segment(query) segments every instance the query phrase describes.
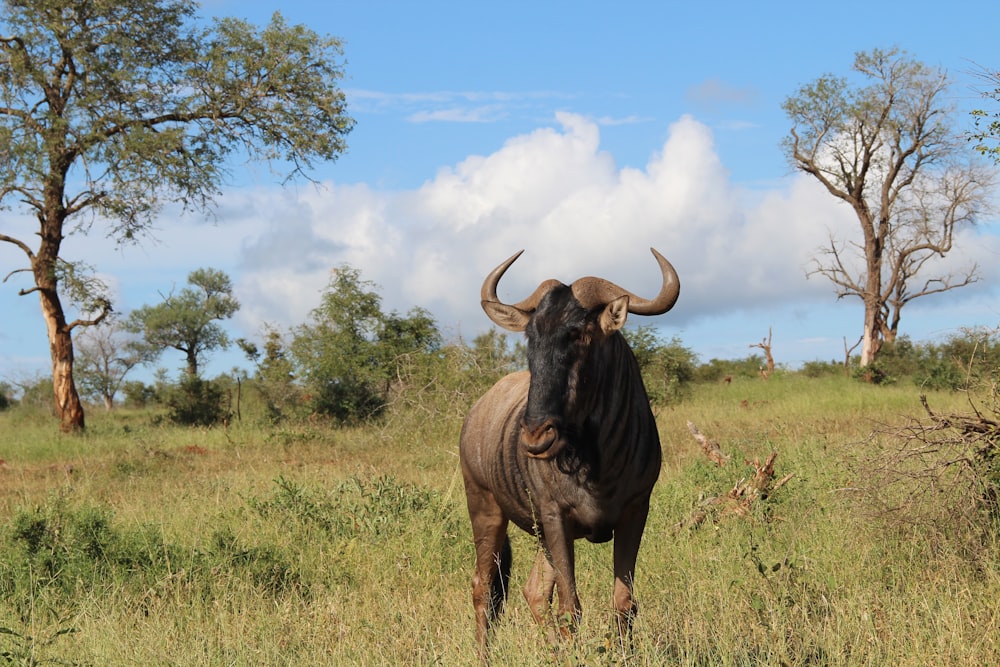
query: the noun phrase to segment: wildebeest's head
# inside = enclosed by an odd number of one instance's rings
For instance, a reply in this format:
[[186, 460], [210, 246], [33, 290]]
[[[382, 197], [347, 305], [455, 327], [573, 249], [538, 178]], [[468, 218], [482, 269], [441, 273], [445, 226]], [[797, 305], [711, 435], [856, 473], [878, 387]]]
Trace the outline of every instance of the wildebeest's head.
[[521, 443], [530, 457], [550, 458], [558, 454], [566, 443], [573, 425], [568, 418], [568, 412], [586, 408], [577, 404], [577, 397], [587, 379], [585, 370], [604, 344], [620, 333], [628, 314], [655, 315], [664, 313], [674, 305], [679, 293], [679, 281], [675, 270], [658, 251], [651, 249], [661, 269], [663, 284], [658, 295], [650, 300], [642, 298], [604, 279], [591, 277], [581, 278], [568, 286], [556, 280], [545, 280], [527, 299], [512, 305], [502, 303], [495, 292], [500, 278], [523, 251], [517, 253], [493, 270], [484, 281], [481, 291], [482, 307], [492, 321], [504, 328], [516, 332], [525, 331], [528, 342], [528, 364], [531, 375], [527, 406], [521, 432]]

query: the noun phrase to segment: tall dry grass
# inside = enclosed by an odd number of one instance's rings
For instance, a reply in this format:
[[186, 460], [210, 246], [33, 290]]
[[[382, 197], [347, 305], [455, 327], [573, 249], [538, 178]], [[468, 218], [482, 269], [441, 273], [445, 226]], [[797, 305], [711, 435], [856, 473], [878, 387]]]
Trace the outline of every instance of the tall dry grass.
[[[48, 419], [8, 411], [0, 417], [0, 599], [0, 661], [13, 664], [164, 665], [450, 665], [475, 664], [470, 591], [472, 549], [456, 452], [462, 409], [451, 399], [443, 410], [402, 401], [384, 425], [344, 431], [310, 423], [277, 426], [243, 423], [224, 429], [194, 430], [158, 425], [146, 414], [91, 415], [87, 436], [65, 438]], [[640, 606], [632, 651], [624, 651], [610, 631], [611, 545], [578, 544], [578, 573], [585, 618], [575, 641], [552, 651], [519, 595], [536, 547], [529, 535], [513, 534], [515, 563], [508, 611], [497, 627], [493, 649], [494, 664], [777, 665], [1000, 665], [1000, 569], [996, 543], [985, 544], [973, 560], [967, 550], [930, 545], [920, 526], [866, 512], [858, 453], [893, 444], [868, 435], [879, 426], [920, 411], [916, 387], [869, 387], [844, 379], [779, 375], [768, 380], [696, 386], [690, 399], [657, 413], [666, 456], [639, 560], [636, 588]], [[677, 528], [706, 497], [725, 493], [752, 469], [743, 462], [774, 452], [778, 474], [795, 473], [790, 481], [743, 516], [718, 517], [693, 528]], [[708, 462], [686, 428], [691, 420], [732, 458], [723, 468]], [[965, 397], [943, 393], [930, 398], [943, 410], [962, 409]]]

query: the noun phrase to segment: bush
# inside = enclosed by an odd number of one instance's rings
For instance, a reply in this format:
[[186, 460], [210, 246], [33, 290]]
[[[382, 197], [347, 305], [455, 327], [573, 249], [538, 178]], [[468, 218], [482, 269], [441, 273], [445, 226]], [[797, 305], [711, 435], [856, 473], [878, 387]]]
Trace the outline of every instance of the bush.
[[146, 407], [157, 402], [157, 391], [155, 387], [147, 385], [140, 381], [128, 381], [123, 384], [122, 390], [124, 398], [124, 404], [130, 407], [141, 408]]
[[751, 355], [743, 359], [727, 360], [711, 359], [708, 363], [699, 365], [695, 370], [694, 379], [700, 382], [718, 382], [727, 376], [747, 378], [755, 378], [759, 376], [761, 368], [765, 365], [764, 359], [759, 355]]
[[229, 415], [229, 411], [225, 404], [226, 392], [219, 382], [186, 375], [175, 387], [170, 387], [165, 390], [163, 400], [169, 410], [169, 419], [175, 423], [185, 425], [208, 426], [223, 422]]
[[655, 404], [666, 404], [675, 403], [681, 400], [685, 390], [695, 375], [695, 361], [696, 357], [692, 351], [682, 345], [680, 339], [675, 337], [667, 344], [662, 343], [651, 326], [641, 326], [634, 329], [625, 329], [623, 332], [637, 360], [650, 401]]
[[832, 361], [826, 362], [815, 360], [816, 361], [805, 362], [802, 366], [799, 372], [806, 377], [815, 378], [826, 377], [834, 375], [841, 375], [845, 372], [843, 363], [831, 360]]

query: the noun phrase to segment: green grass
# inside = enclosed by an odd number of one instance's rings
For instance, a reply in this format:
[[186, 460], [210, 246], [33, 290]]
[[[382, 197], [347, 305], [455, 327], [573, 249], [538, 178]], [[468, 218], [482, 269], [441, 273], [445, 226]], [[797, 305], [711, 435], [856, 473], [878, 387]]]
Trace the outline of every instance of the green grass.
[[[89, 414], [87, 435], [61, 436], [53, 419], [14, 411], [0, 417], [0, 590], [0, 664], [175, 665], [475, 665], [471, 601], [472, 546], [456, 452], [461, 409], [443, 412], [412, 409], [396, 412], [384, 426], [336, 431], [317, 424], [191, 430], [159, 425], [147, 414]], [[867, 438], [874, 429], [922, 412], [913, 386], [870, 387], [841, 378], [809, 379], [792, 374], [728, 385], [698, 385], [686, 402], [658, 411], [665, 461], [639, 559], [636, 588], [640, 604], [633, 652], [624, 663], [639, 665], [1000, 665], [1000, 552], [987, 536], [973, 552], [965, 535], [944, 539], [895, 516], [873, 516], [866, 504], [864, 460], [896, 445], [890, 438]], [[508, 612], [495, 630], [494, 665], [586, 665], [624, 662], [610, 631], [611, 545], [578, 544], [577, 556], [584, 620], [575, 641], [552, 652], [519, 595], [536, 549], [529, 536], [513, 532], [515, 561]], [[750, 517], [727, 517], [692, 528], [677, 528], [705, 497], [724, 493], [752, 471], [743, 460], [762, 459], [777, 450], [776, 472], [795, 474], [785, 486], [756, 505]], [[689, 419], [733, 458], [724, 468], [708, 462], [686, 428]], [[963, 395], [934, 393], [928, 399], [941, 413], [965, 409]]]

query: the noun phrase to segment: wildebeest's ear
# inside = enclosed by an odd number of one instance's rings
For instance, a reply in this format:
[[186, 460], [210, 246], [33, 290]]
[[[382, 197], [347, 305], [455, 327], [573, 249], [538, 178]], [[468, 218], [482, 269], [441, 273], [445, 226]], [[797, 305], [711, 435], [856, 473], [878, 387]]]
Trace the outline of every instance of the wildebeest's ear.
[[607, 304], [600, 316], [599, 322], [601, 329], [605, 335], [609, 335], [614, 332], [620, 330], [624, 325], [628, 316], [629, 295], [624, 295], [615, 299]]
[[506, 304], [484, 300], [481, 303], [483, 309], [489, 318], [498, 325], [510, 331], [517, 332], [521, 332], [525, 330], [529, 319], [529, 315], [523, 311]]

